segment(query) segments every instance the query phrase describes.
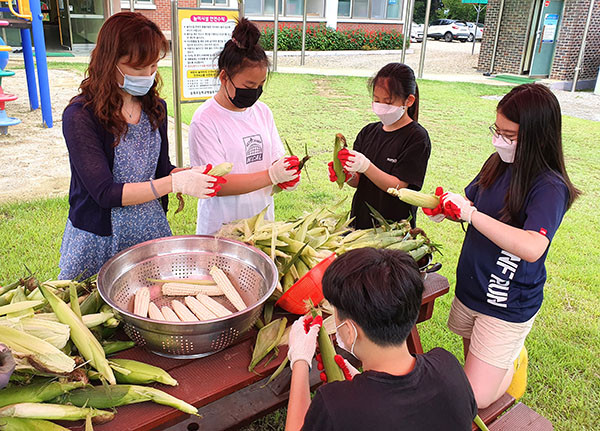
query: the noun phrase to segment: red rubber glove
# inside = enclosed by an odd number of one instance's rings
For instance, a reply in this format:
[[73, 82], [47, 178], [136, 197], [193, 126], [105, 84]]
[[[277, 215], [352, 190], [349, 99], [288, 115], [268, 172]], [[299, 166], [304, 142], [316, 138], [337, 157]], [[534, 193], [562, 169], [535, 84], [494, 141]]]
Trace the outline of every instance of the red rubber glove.
[[460, 216], [461, 212], [459, 207], [452, 202], [445, 199], [449, 193], [444, 193], [443, 188], [441, 187], [436, 187], [435, 195], [439, 197], [439, 203], [437, 207], [433, 209], [426, 208], [422, 208], [423, 211], [432, 221], [440, 223], [444, 218], [452, 219], [450, 220], [456, 221], [460, 220]]
[[[338, 354], [334, 356], [335, 362], [340, 368], [343, 372], [344, 376], [346, 380], [352, 380], [355, 375], [359, 374], [359, 371], [351, 365], [348, 361], [344, 359], [341, 355]], [[324, 366], [322, 361], [322, 357], [319, 352], [315, 357], [317, 361], [317, 370], [321, 371], [320, 376], [321, 381], [325, 383], [327, 382], [327, 376], [324, 370]]]
[[[210, 175], [211, 177], [215, 179], [214, 185], [210, 188], [214, 191], [206, 196], [211, 197], [213, 197], [217, 195], [217, 193], [222, 189], [221, 184], [224, 184], [228, 181], [224, 178], [219, 176], [214, 176]], [[207, 164], [205, 169], [203, 173], [207, 175], [210, 170], [212, 170], [212, 166], [211, 164]]]
[[[337, 175], [333, 167], [333, 161], [332, 161], [328, 163], [329, 176], [329, 180], [332, 182], [336, 182], [337, 180]], [[345, 176], [345, 182], [347, 182], [352, 176], [353, 175], [349, 173], [344, 170]]]

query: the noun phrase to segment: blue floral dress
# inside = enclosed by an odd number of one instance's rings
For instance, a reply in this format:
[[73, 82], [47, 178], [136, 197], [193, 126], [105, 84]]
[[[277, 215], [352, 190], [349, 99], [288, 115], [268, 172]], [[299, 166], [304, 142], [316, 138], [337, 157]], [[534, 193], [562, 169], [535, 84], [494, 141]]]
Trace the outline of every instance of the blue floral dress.
[[[82, 274], [87, 277], [97, 273], [105, 262], [120, 251], [144, 241], [172, 235], [165, 213], [158, 199], [143, 204], [111, 208], [112, 236], [100, 236], [74, 227], [68, 219], [62, 240], [59, 279], [72, 279]], [[115, 148], [115, 156], [113, 170], [114, 181], [120, 183], [144, 182], [154, 178], [160, 150], [161, 142], [159, 130], [152, 130], [151, 123], [143, 111], [140, 120], [137, 124], [129, 124], [127, 133]]]

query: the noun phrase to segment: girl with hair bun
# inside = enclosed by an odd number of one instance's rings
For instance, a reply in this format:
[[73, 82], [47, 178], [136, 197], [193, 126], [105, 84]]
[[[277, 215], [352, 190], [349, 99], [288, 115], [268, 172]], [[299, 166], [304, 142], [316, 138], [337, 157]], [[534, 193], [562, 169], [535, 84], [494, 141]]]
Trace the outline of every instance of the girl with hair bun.
[[[355, 217], [354, 226], [359, 229], [367, 229], [373, 226], [369, 204], [389, 220], [401, 220], [411, 218], [411, 225], [415, 226], [416, 209], [387, 193], [387, 188], [410, 188], [418, 191], [422, 187], [431, 150], [431, 144], [427, 131], [418, 123], [419, 93], [414, 73], [410, 67], [401, 63], [390, 63], [385, 66], [368, 82], [372, 95], [372, 109], [381, 121], [369, 124], [360, 131], [354, 143], [353, 150], [342, 149], [338, 154], [346, 175], [346, 182], [357, 189], [352, 202], [351, 217]], [[329, 166], [330, 181], [334, 182], [338, 179], [330, 161]]]
[[166, 102], [159, 97], [161, 82], [156, 63], [168, 52], [168, 43], [157, 25], [139, 13], [121, 12], [110, 17], [102, 26], [84, 79], [80, 86], [80, 94], [72, 99], [63, 114], [63, 133], [69, 153], [71, 176], [69, 196], [69, 213], [62, 241], [59, 279], [71, 279], [82, 275], [90, 276], [98, 272], [103, 264], [119, 251], [144, 241], [172, 235], [166, 216], [168, 193], [179, 192], [204, 199], [214, 195], [219, 188], [219, 179], [203, 174], [207, 168], [177, 169], [170, 162], [168, 151]]
[[246, 18], [242, 18], [234, 29], [231, 40], [226, 43], [218, 58], [218, 76], [221, 86], [216, 95], [205, 102], [194, 114], [189, 131], [189, 151], [192, 164], [198, 164], [230, 162], [234, 167], [215, 199], [198, 201], [197, 234], [213, 234], [218, 231], [223, 223], [253, 216], [269, 206], [265, 219], [274, 220], [273, 199], [271, 195], [272, 185], [278, 185], [281, 189], [290, 191], [295, 189], [300, 179], [298, 157], [286, 157], [271, 111], [264, 103], [258, 101], [268, 74], [269, 62], [265, 52], [259, 43], [260, 30]]

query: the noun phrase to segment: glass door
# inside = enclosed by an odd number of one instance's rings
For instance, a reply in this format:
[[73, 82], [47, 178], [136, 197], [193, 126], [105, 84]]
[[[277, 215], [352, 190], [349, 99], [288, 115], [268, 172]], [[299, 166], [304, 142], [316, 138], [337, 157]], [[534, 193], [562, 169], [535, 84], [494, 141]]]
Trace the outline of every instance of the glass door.
[[60, 42], [62, 46], [72, 51], [72, 41], [70, 21], [70, 11], [71, 7], [68, 0], [56, 0], [58, 6], [59, 16], [59, 30]]
[[71, 6], [70, 15], [70, 24], [73, 44], [95, 44], [99, 30], [104, 22], [104, 0], [69, 0]]

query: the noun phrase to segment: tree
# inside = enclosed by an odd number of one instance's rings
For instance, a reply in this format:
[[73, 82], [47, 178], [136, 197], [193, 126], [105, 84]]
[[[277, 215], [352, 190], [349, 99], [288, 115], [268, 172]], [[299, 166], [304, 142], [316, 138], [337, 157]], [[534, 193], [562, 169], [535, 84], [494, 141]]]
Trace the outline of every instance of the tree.
[[[477, 15], [476, 9], [473, 4], [468, 4], [464, 3], [460, 0], [431, 0], [430, 22], [442, 18], [463, 20], [471, 22], [475, 22]], [[418, 23], [424, 23], [425, 15], [426, 0], [416, 0], [415, 4], [413, 20]], [[483, 7], [480, 15], [479, 22], [483, 24], [485, 17], [485, 5], [482, 5]]]

